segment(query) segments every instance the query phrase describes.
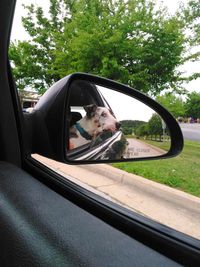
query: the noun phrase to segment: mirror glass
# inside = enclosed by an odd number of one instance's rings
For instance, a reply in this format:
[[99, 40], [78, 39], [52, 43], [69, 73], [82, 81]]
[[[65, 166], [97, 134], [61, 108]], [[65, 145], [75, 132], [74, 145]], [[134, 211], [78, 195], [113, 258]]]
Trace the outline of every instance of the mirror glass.
[[78, 80], [72, 83], [69, 89], [68, 105], [66, 117], [67, 121], [66, 156], [68, 160], [90, 161], [94, 160], [98, 161], [103, 160], [120, 160], [144, 158], [159, 156], [167, 153], [170, 148], [171, 143], [169, 133], [167, 126], [160, 116], [152, 109], [138, 100], [125, 94], [86, 81]]

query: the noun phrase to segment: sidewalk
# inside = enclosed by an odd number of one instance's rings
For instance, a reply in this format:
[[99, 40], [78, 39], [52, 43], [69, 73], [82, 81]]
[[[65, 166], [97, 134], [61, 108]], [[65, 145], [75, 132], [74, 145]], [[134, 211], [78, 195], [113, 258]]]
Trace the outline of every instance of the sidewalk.
[[106, 198], [150, 218], [159, 222], [196, 238], [200, 240], [200, 199], [196, 197], [175, 189], [169, 187], [126, 172], [115, 168], [107, 164], [83, 165], [76, 165], [78, 166], [63, 164], [37, 155], [33, 155], [36, 159], [67, 178], [89, 190]]

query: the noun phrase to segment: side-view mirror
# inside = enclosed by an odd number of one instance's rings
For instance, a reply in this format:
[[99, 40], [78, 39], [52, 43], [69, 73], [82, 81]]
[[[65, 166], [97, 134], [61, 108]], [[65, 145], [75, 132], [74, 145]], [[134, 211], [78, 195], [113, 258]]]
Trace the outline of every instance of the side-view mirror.
[[33, 130], [31, 144], [29, 144], [29, 148], [30, 153], [37, 153], [59, 161], [74, 164], [141, 160], [167, 158], [174, 156], [180, 153], [183, 147], [183, 138], [182, 133], [178, 124], [171, 114], [163, 107], [151, 98], [134, 89], [116, 82], [103, 78], [87, 74], [79, 73], [75, 73], [62, 79], [52, 86], [41, 98], [29, 116], [29, 124]]

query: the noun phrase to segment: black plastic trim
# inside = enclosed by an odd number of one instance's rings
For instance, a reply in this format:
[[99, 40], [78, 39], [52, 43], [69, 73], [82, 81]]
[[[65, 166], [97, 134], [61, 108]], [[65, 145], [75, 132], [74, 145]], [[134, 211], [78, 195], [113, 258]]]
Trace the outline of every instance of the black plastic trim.
[[0, 154], [0, 159], [10, 162], [18, 166], [22, 165], [21, 164], [21, 149], [19, 141], [19, 135], [18, 131], [19, 129], [17, 124], [18, 122], [15, 115], [16, 115], [13, 105], [13, 92], [10, 87], [11, 85], [12, 79], [8, 62], [8, 51], [9, 41], [11, 29], [14, 10], [16, 1], [12, 0], [5, 1], [0, 1], [0, 9], [1, 13], [0, 20], [0, 30], [1, 34], [0, 43], [0, 70], [1, 68], [0, 77], [0, 81], [1, 85], [0, 92], [1, 90], [0, 107], [0, 145], [1, 149]]

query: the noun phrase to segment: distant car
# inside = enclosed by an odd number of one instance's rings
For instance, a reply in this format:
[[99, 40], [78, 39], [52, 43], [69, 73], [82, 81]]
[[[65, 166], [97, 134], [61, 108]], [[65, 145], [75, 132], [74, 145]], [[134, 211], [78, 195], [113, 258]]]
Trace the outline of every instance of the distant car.
[[191, 117], [189, 119], [189, 123], [196, 123], [197, 121], [195, 118]]

